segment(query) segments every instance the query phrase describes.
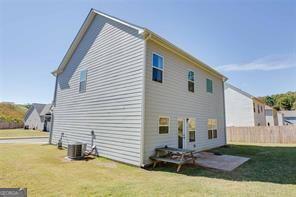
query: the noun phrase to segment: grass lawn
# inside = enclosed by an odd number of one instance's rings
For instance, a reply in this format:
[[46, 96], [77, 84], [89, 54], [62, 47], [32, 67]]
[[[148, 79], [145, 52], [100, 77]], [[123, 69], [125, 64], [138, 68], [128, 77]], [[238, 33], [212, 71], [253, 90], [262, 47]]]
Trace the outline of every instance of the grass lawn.
[[1, 128], [0, 133], [0, 138], [15, 137], [23, 137], [40, 136], [48, 136], [49, 134], [48, 132], [44, 132], [35, 130], [31, 130], [17, 129], [6, 129], [2, 130]]
[[49, 145], [12, 145], [0, 144], [0, 187], [27, 187], [30, 196], [286, 196], [296, 196], [296, 146], [279, 147], [267, 146], [241, 145], [231, 145], [227, 148], [221, 148], [213, 150], [221, 153], [244, 156], [252, 158], [248, 162], [232, 172], [222, 172], [205, 169], [199, 167], [185, 166], [180, 174], [175, 172], [176, 166], [159, 167], [154, 170], [149, 169], [147, 170], [115, 162], [107, 159], [101, 158], [85, 161], [68, 161], [64, 159], [66, 152], [65, 150], [58, 150], [55, 146]]

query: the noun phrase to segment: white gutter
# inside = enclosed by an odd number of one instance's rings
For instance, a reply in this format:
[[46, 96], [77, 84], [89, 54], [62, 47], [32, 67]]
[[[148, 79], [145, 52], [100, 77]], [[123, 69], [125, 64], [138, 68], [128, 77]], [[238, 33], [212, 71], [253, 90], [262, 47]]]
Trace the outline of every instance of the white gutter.
[[193, 63], [202, 69], [215, 75], [219, 78], [220, 78], [224, 81], [226, 81], [228, 78], [220, 73], [214, 69], [196, 58], [178, 47], [160, 36], [151, 31], [147, 29], [145, 29], [146, 32], [150, 34], [149, 39], [150, 39], [171, 51]]

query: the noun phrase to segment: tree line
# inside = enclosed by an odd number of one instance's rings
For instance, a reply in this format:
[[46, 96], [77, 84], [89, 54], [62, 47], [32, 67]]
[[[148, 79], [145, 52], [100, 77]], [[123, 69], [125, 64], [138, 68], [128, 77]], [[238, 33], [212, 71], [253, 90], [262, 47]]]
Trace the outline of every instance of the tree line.
[[282, 94], [276, 94], [268, 96], [260, 97], [258, 98], [265, 102], [265, 104], [274, 108], [277, 110], [296, 110], [296, 92], [289, 91], [289, 92]]

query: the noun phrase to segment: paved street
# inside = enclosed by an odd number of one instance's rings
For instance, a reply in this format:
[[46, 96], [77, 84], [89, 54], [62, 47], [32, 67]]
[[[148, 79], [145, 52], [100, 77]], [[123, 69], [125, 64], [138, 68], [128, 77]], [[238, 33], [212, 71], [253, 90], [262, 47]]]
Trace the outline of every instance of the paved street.
[[48, 143], [48, 138], [30, 138], [26, 139], [0, 139], [0, 144], [44, 144]]

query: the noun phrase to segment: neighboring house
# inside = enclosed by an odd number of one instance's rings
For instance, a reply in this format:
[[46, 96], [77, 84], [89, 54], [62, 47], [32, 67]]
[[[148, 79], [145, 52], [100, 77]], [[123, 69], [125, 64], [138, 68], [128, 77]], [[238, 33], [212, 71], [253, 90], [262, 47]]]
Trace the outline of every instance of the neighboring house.
[[101, 156], [139, 166], [143, 166], [150, 163], [149, 157], [154, 154], [155, 148], [166, 146], [200, 150], [208, 149], [225, 145], [224, 89], [223, 85], [226, 78], [213, 69], [154, 33], [144, 28], [136, 26], [92, 9], [57, 70], [52, 73], [56, 76], [56, 84], [54, 102], [53, 130], [50, 136], [50, 142], [56, 144], [63, 134], [63, 145], [77, 141], [91, 144], [91, 131], [94, 131], [95, 137], [94, 141]]
[[227, 127], [234, 126], [238, 127], [251, 126], [265, 126], [266, 121], [265, 120], [265, 104], [261, 101], [255, 97], [226, 82], [225, 85], [225, 101], [226, 121], [226, 125]]
[[294, 124], [296, 125], [296, 111], [294, 110], [290, 111], [280, 111], [281, 115], [282, 113], [283, 119], [283, 125], [287, 125]]
[[284, 119], [283, 112], [282, 114], [279, 110], [277, 113], [278, 121], [278, 125], [280, 126], [284, 125]]
[[30, 129], [46, 131], [51, 131], [51, 113], [52, 115], [51, 109], [52, 105], [50, 104], [45, 104], [33, 103], [31, 107], [28, 110], [25, 115], [24, 122], [25, 127], [26, 127]]
[[276, 109], [275, 111], [275, 109], [271, 107], [266, 105], [265, 108], [265, 114], [266, 122], [266, 126], [277, 126], [279, 125], [278, 121], [279, 123], [278, 118], [278, 113]]
[[41, 122], [43, 122], [43, 131], [51, 131], [52, 123], [51, 118], [52, 120], [52, 104], [46, 104], [40, 114]]

